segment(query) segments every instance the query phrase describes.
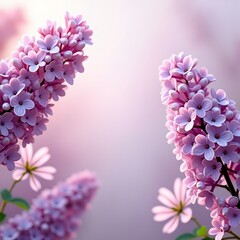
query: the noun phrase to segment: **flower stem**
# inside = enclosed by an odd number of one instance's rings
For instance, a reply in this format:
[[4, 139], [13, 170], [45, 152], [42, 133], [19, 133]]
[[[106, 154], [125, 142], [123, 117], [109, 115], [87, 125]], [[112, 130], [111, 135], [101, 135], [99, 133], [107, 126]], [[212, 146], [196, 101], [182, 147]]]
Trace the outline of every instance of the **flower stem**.
[[221, 173], [222, 173], [227, 183], [228, 188], [230, 193], [231, 193], [232, 196], [234, 196], [238, 197], [237, 191], [235, 189], [233, 185], [229, 175], [228, 173], [228, 169], [226, 164], [223, 164], [223, 163], [220, 157], [217, 157], [217, 161], [221, 163], [222, 165]]
[[203, 226], [199, 223], [199, 221], [194, 217], [192, 217], [191, 219], [194, 223], [195, 221], [195, 224], [199, 227]]
[[240, 237], [235, 234], [235, 233], [231, 231], [227, 232], [235, 237], [235, 239], [236, 239], [240, 240]]
[[[14, 181], [11, 186], [9, 190], [9, 191], [11, 194], [16, 184], [21, 181], [24, 176], [27, 172], [24, 172], [20, 178], [20, 179]], [[0, 209], [0, 213], [4, 213], [4, 211], [6, 207], [8, 202], [4, 201], [2, 201]]]
[[235, 239], [235, 237], [226, 237], [222, 238], [222, 240], [233, 239]]

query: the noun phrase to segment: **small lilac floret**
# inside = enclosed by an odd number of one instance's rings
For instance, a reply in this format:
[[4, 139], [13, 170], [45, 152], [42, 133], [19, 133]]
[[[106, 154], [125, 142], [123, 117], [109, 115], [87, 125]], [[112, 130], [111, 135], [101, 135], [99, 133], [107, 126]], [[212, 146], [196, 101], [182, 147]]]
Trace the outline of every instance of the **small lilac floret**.
[[229, 207], [228, 211], [226, 215], [226, 216], [229, 220], [229, 225], [232, 227], [236, 227], [240, 225], [240, 209], [239, 209], [236, 207]]
[[203, 155], [205, 159], [210, 161], [211, 160], [214, 158], [214, 150], [215, 144], [211, 141], [205, 136], [201, 134], [200, 134], [196, 136], [195, 139], [196, 144], [193, 146], [192, 150], [192, 154], [199, 156]]
[[210, 177], [215, 181], [217, 181], [220, 175], [221, 165], [222, 167], [221, 163], [217, 162], [214, 158], [212, 161], [203, 160], [202, 165], [203, 163], [204, 168], [203, 173], [206, 177]]
[[217, 127], [209, 125], [206, 126], [206, 129], [208, 133], [208, 136], [209, 140], [213, 142], [213, 143], [217, 143], [218, 145], [223, 147], [228, 145], [226, 144], [231, 141], [233, 139], [233, 135], [231, 131], [227, 130], [226, 131], [226, 126], [224, 123], [221, 127]]
[[213, 228], [210, 229], [209, 232], [210, 235], [216, 235], [215, 239], [217, 240], [221, 240], [223, 237], [225, 232], [224, 230], [225, 224], [224, 219], [220, 217], [221, 218], [213, 219], [211, 223], [212, 223]]
[[10, 101], [11, 106], [14, 108], [14, 113], [18, 116], [24, 116], [26, 112], [26, 110], [30, 110], [34, 108], [35, 104], [34, 103], [31, 99], [29, 99], [31, 95], [29, 93], [25, 92], [21, 92], [20, 94], [12, 97]]
[[41, 49], [46, 52], [48, 52], [52, 54], [57, 53], [60, 51], [59, 47], [57, 45], [59, 40], [58, 37], [50, 35], [46, 35], [43, 41], [42, 39], [41, 39], [37, 41], [37, 43], [40, 48]]
[[43, 61], [45, 57], [46, 53], [43, 51], [41, 51], [37, 53], [35, 51], [31, 50], [32, 51], [29, 51], [28, 55], [24, 57], [22, 58], [24, 59], [22, 59], [25, 64], [29, 65], [29, 71], [31, 72], [35, 72], [40, 68], [38, 67], [42, 67], [45, 66], [46, 62], [44, 61]]
[[197, 63], [197, 59], [196, 58], [194, 59], [190, 56], [185, 56], [182, 61], [177, 63], [177, 67], [172, 70], [172, 73], [175, 74], [185, 75], [188, 74]]
[[21, 83], [18, 78], [12, 78], [9, 83], [10, 84], [4, 84], [2, 87], [2, 91], [3, 93], [8, 95], [9, 99], [10, 98], [15, 95], [17, 95], [24, 89], [25, 85], [26, 84]]
[[238, 146], [234, 144], [231, 144], [225, 147], [218, 147], [216, 151], [216, 156], [221, 157], [221, 159], [222, 159], [224, 163], [229, 164], [231, 161], [237, 163], [239, 160], [239, 153], [238, 155], [237, 150]]
[[51, 82], [55, 80], [56, 78], [58, 79], [62, 79], [63, 75], [63, 71], [62, 64], [61, 64], [56, 61], [52, 61], [50, 64], [45, 67], [46, 73], [45, 71], [44, 77], [47, 82]]
[[216, 91], [213, 89], [211, 89], [211, 94], [213, 98], [217, 101], [219, 105], [223, 106], [227, 106], [229, 104], [229, 100], [227, 99], [225, 91], [221, 89], [219, 89]]
[[205, 118], [204, 116], [204, 121], [210, 125], [217, 127], [221, 127], [222, 125], [226, 120], [226, 119], [225, 115], [221, 114], [221, 111], [218, 109], [212, 109], [212, 110], [207, 112]]
[[189, 134], [183, 138], [183, 145], [182, 150], [184, 154], [190, 154], [194, 145], [195, 141], [195, 135], [191, 133]]
[[9, 112], [6, 112], [8, 113], [4, 113], [1, 117], [0, 115], [0, 131], [3, 136], [8, 136], [9, 134], [9, 130], [14, 128], [13, 121], [12, 123], [13, 115], [13, 114]]
[[20, 147], [15, 145], [9, 148], [5, 152], [0, 154], [0, 163], [2, 163], [2, 164], [7, 166], [8, 170], [11, 171], [13, 170], [15, 166], [14, 161], [15, 161], [19, 160], [21, 156], [20, 155], [18, 152], [19, 148]]
[[164, 60], [162, 65], [159, 67], [160, 77], [164, 80], [169, 80], [171, 78], [171, 74], [170, 69], [171, 69], [173, 64], [168, 60]]
[[180, 126], [180, 127], [184, 127], [185, 131], [188, 131], [192, 129], [194, 125], [194, 121], [196, 118], [196, 113], [195, 109], [192, 108], [186, 109], [182, 107], [179, 110], [180, 115], [176, 116], [174, 120], [176, 124]]
[[213, 205], [215, 201], [215, 197], [213, 193], [209, 191], [205, 190], [201, 191], [198, 195], [200, 198], [204, 198], [204, 204], [205, 204], [207, 208], [211, 208]]
[[232, 132], [233, 136], [238, 137], [240, 137], [240, 126], [238, 121], [236, 120], [232, 120], [231, 122], [227, 122], [227, 126], [228, 130], [230, 130]]
[[210, 99], [206, 99], [204, 95], [200, 93], [195, 94], [191, 100], [189, 100], [188, 104], [187, 104], [189, 108], [194, 108], [196, 111], [197, 116], [201, 118], [205, 117], [206, 113], [206, 111], [210, 110], [212, 106], [212, 103]]

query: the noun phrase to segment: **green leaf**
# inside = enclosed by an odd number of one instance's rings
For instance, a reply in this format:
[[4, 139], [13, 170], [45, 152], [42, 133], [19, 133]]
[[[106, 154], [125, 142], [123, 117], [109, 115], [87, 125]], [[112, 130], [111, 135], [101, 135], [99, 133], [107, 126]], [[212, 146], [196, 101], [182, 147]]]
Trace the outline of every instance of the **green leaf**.
[[5, 214], [1, 212], [0, 215], [0, 222], [1, 224], [4, 220], [6, 216]]
[[206, 226], [203, 226], [199, 227], [199, 228], [195, 230], [196, 235], [199, 237], [206, 237], [208, 234], [207, 227]]
[[201, 239], [203, 240], [214, 240], [214, 238], [206, 237], [206, 238]]
[[5, 189], [4, 188], [1, 192], [1, 196], [3, 200], [3, 201], [8, 202], [11, 200], [12, 196], [9, 190]]
[[183, 234], [177, 237], [176, 240], [190, 240], [195, 239], [196, 235], [192, 233], [187, 233]]
[[10, 201], [11, 203], [15, 205], [24, 210], [28, 210], [30, 207], [30, 206], [27, 201], [21, 198], [12, 198]]

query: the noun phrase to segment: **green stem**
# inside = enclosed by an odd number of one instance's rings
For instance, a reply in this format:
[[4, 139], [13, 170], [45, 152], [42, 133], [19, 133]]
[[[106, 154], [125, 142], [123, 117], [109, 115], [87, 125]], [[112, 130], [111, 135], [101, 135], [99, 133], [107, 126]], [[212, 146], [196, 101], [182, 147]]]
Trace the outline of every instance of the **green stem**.
[[195, 221], [195, 224], [199, 227], [203, 226], [199, 223], [199, 221], [194, 217], [192, 217], [191, 219], [194, 223]]
[[[20, 178], [19, 180], [15, 180], [12, 184], [9, 190], [9, 191], [11, 194], [16, 184], [21, 181], [24, 176], [27, 172], [24, 172]], [[4, 201], [3, 200], [0, 208], [0, 213], [4, 213], [4, 211], [6, 207], [8, 202]]]

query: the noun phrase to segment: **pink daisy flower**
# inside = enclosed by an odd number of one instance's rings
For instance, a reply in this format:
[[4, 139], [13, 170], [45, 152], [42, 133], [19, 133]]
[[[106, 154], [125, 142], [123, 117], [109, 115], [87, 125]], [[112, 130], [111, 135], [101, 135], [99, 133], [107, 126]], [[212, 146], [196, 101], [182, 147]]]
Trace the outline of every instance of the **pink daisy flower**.
[[152, 212], [155, 214], [154, 219], [156, 221], [164, 221], [170, 219], [164, 226], [163, 228], [163, 232], [169, 234], [175, 231], [178, 225], [180, 220], [184, 223], [186, 223], [191, 219], [192, 215], [192, 210], [190, 207], [186, 207], [191, 203], [190, 199], [186, 195], [186, 187], [183, 183], [183, 182], [180, 178], [176, 178], [175, 182], [174, 183], [174, 193], [172, 193], [169, 189], [165, 188], [160, 188], [159, 190], [159, 194], [158, 199], [164, 206], [157, 206], [152, 209]]
[[53, 179], [53, 175], [56, 171], [55, 167], [49, 166], [42, 166], [50, 159], [49, 148], [45, 147], [40, 148], [33, 156], [33, 151], [32, 144], [28, 144], [25, 148], [21, 147], [20, 150], [21, 156], [22, 156], [20, 160], [16, 162], [15, 166], [16, 164], [17, 169], [14, 171], [12, 176], [14, 180], [18, 181], [19, 179], [24, 180], [28, 178], [29, 176], [29, 180], [30, 186], [34, 191], [38, 191], [41, 187], [41, 184], [37, 177], [40, 177], [47, 180], [51, 180]]

